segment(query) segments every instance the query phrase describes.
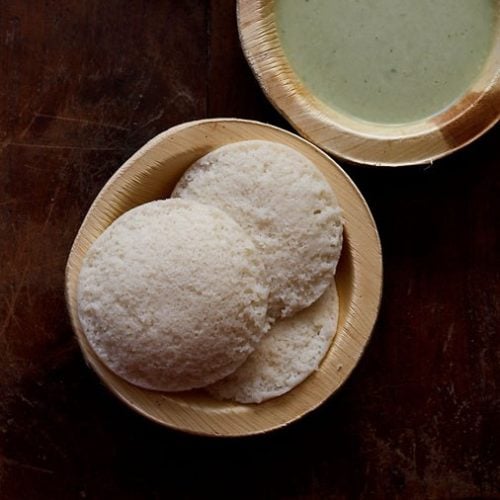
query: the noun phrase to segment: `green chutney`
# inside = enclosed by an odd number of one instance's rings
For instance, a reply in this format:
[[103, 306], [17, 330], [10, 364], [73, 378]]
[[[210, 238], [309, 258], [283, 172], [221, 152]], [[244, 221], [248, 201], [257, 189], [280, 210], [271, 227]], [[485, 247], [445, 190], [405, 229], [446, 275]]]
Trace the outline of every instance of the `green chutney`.
[[364, 120], [381, 123], [406, 123], [425, 118], [441, 111], [465, 93], [478, 76], [492, 47], [496, 16], [496, 0], [274, 0], [277, 28], [285, 54], [298, 77], [311, 92], [331, 108]]

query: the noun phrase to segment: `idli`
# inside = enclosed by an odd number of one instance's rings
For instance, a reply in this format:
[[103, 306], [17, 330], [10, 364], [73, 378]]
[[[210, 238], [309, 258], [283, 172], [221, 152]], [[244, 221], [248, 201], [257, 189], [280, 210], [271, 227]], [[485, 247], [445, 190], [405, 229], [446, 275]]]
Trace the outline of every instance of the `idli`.
[[243, 365], [226, 378], [207, 388], [212, 395], [220, 399], [229, 399], [244, 403], [258, 403], [284, 394], [299, 384], [318, 368], [330, 345], [337, 328], [339, 305], [335, 284], [332, 284], [319, 300], [293, 317], [277, 321]]
[[101, 360], [115, 373], [129, 382], [145, 388], [166, 391], [179, 391], [205, 386], [230, 374], [245, 361], [267, 329], [266, 315], [268, 292], [263, 264], [252, 240], [234, 220], [220, 209], [188, 200], [177, 199], [147, 203], [125, 213], [101, 234], [86, 254], [79, 277], [78, 292], [78, 312], [80, 321], [89, 344]]
[[329, 184], [311, 161], [295, 150], [280, 143], [258, 140], [251, 140], [226, 145], [209, 153], [194, 163], [185, 173], [171, 196], [194, 200], [219, 207], [235, 219], [252, 238], [259, 251], [265, 266], [270, 290], [268, 315], [272, 318], [288, 317], [310, 305], [321, 296], [333, 280], [342, 245], [342, 223], [341, 212], [335, 195]]

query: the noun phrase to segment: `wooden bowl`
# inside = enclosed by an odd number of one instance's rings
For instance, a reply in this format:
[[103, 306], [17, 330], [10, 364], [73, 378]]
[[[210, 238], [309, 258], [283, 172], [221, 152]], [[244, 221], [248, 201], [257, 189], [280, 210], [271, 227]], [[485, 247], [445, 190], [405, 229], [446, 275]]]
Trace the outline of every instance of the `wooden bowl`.
[[[130, 158], [110, 179], [96, 198], [84, 220], [71, 249], [66, 270], [66, 296], [71, 322], [86, 360], [110, 390], [129, 406], [145, 416], [161, 424], [195, 434], [223, 436], [237, 436], [261, 433], [286, 425], [315, 408], [339, 388], [354, 368], [368, 341], [377, 316], [381, 295], [382, 273], [381, 248], [374, 220], [360, 192], [339, 166], [318, 148], [299, 137], [276, 127], [256, 122], [233, 119], [212, 119], [192, 122], [177, 126], [155, 137]], [[168, 196], [183, 173], [192, 163], [210, 151], [225, 144], [248, 139], [260, 139], [280, 142], [298, 150], [314, 162], [335, 190], [344, 213], [345, 223], [345, 239], [336, 279], [340, 304], [339, 327], [332, 346], [318, 371], [288, 394], [258, 405], [245, 405], [215, 400], [202, 391], [192, 391], [180, 393], [163, 393], [139, 388], [125, 381], [107, 369], [94, 353], [84, 336], [77, 314], [77, 283], [82, 261], [92, 242], [120, 215], [138, 205]]]
[[401, 125], [371, 123], [348, 116], [329, 107], [314, 96], [300, 81], [290, 66], [282, 49], [276, 27], [272, 0], [238, 0], [238, 22], [241, 44], [248, 62], [265, 94], [275, 107], [294, 127], [300, 134], [330, 153], [356, 163], [375, 166], [398, 166], [428, 163], [453, 152], [470, 143], [496, 124], [500, 114], [500, 13], [497, 18], [494, 46], [479, 77], [465, 95], [454, 104], [443, 111], [426, 119]]

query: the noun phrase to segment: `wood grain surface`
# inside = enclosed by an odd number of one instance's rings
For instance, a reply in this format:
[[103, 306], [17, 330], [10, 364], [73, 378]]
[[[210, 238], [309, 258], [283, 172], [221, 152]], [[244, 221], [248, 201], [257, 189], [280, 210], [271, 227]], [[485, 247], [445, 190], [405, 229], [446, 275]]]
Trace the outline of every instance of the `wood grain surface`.
[[158, 427], [112, 398], [81, 358], [64, 306], [64, 266], [75, 234], [95, 195], [123, 161], [150, 138], [174, 124], [208, 116], [239, 116], [287, 126], [261, 94], [238, 45], [234, 2], [228, 0], [198, 1], [0, 1], [0, 499], [50, 499], [263, 498], [500, 498], [499, 303], [499, 136], [497, 128], [464, 150], [427, 168], [370, 171], [344, 165], [368, 200], [379, 228], [384, 254], [385, 288], [379, 321], [364, 357], [343, 389], [318, 410], [285, 430], [254, 438], [218, 440], [188, 436]]

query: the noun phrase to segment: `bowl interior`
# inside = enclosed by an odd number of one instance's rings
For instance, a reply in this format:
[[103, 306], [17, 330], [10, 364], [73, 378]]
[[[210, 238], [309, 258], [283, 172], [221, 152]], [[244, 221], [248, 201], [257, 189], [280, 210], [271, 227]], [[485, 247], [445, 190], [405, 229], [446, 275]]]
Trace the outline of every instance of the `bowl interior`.
[[[106, 184], [92, 205], [77, 235], [68, 260], [66, 272], [66, 296], [71, 321], [85, 358], [109, 389], [129, 406], [151, 419], [165, 425], [196, 434], [233, 436], [261, 433], [284, 425], [295, 420], [319, 405], [343, 383], [356, 364], [370, 336], [377, 314], [381, 295], [382, 273], [381, 248], [375, 224], [366, 203], [353, 183], [336, 163], [314, 146], [293, 134], [272, 126], [250, 121], [231, 119], [218, 119], [193, 122], [174, 127], [154, 138], [129, 159]], [[103, 365], [90, 347], [82, 331], [77, 314], [76, 294], [78, 277], [84, 256], [92, 243], [118, 216], [137, 205], [168, 196], [183, 173], [193, 162], [208, 152], [225, 144], [247, 139], [262, 139], [280, 142], [299, 150], [314, 162], [335, 190], [344, 214], [345, 224], [344, 245], [336, 279], [340, 305], [339, 325], [332, 347], [317, 372], [289, 393], [258, 405], [245, 405], [215, 400], [200, 390], [181, 393], [162, 393], [139, 388], [118, 377]]]
[[500, 96], [500, 1], [496, 2], [497, 13], [493, 45], [486, 62], [476, 80], [465, 94], [443, 111], [419, 121], [397, 124], [374, 123], [355, 118], [329, 107], [310, 92], [293, 71], [282, 48], [276, 25], [273, 0], [238, 0], [238, 22], [241, 44], [246, 57], [263, 91], [274, 106], [294, 127], [301, 135], [330, 153], [355, 163], [376, 166], [400, 166], [427, 163], [446, 155], [468, 144], [495, 125], [499, 118]]

